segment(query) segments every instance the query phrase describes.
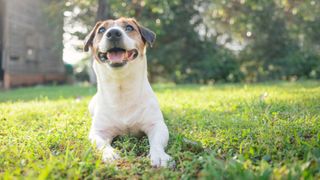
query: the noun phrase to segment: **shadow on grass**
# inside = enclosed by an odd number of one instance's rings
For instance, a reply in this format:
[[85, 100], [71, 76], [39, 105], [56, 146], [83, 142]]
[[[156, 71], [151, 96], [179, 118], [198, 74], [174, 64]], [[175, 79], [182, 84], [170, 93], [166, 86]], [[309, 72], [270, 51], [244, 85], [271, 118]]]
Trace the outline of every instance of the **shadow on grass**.
[[[228, 107], [217, 109], [213, 107], [203, 108], [190, 107], [188, 106], [180, 108], [163, 108], [164, 116], [171, 132], [174, 132], [173, 136], [180, 134], [189, 138], [193, 141], [198, 141], [203, 143], [205, 148], [222, 148], [223, 153], [231, 150], [241, 153], [240, 146], [244, 147], [243, 142], [247, 142], [248, 148], [250, 144], [257, 144], [267, 142], [277, 148], [282, 147], [286, 151], [294, 147], [300, 149], [302, 154], [303, 152], [301, 142], [307, 144], [313, 144], [317, 139], [318, 133], [320, 126], [316, 125], [319, 117], [320, 107], [318, 103], [318, 98], [312, 97], [301, 97], [293, 101], [281, 100], [276, 100], [269, 102], [255, 100], [238, 103], [235, 107], [232, 103], [228, 109]], [[282, 139], [276, 143], [275, 139]]]
[[307, 80], [305, 81], [290, 82], [286, 81], [272, 81], [256, 83], [217, 83], [213, 85], [190, 84], [157, 84], [152, 86], [155, 91], [161, 93], [163, 92], [175, 90], [180, 91], [191, 91], [200, 90], [204, 88], [211, 88], [217, 90], [222, 90], [239, 88], [239, 89], [243, 88], [252, 87], [259, 87], [263, 88], [272, 87], [277, 87], [286, 89], [297, 88], [319, 88], [320, 86], [320, 81], [314, 81], [310, 80], [310, 81]]
[[51, 100], [74, 98], [85, 97], [94, 95], [96, 91], [96, 88], [92, 86], [84, 85], [76, 85], [72, 86], [68, 85], [64, 85], [60, 86], [40, 86], [21, 88], [11, 90], [7, 91], [0, 91], [0, 102], [8, 102], [8, 101], [12, 102], [21, 101], [25, 102], [35, 100], [41, 100], [46, 99]]
[[[27, 87], [15, 89], [7, 91], [3, 90], [0, 90], [0, 102], [5, 102], [12, 101], [10, 102], [21, 101], [26, 101], [46, 99], [53, 100], [65, 98], [74, 98], [92, 96], [96, 93], [96, 87], [88, 85], [80, 84], [82, 85], [72, 85], [50, 86], [42, 86], [42, 85], [31, 87]], [[280, 81], [274, 81], [276, 82], [271, 82], [252, 84], [235, 83], [231, 84], [200, 85], [194, 84], [185, 84], [181, 85], [169, 84], [156, 84], [152, 86], [156, 93], [169, 93], [174, 91], [177, 92], [181, 91], [186, 92], [190, 92], [192, 91], [197, 92], [203, 89], [225, 90], [232, 89], [240, 89], [249, 87], [259, 87], [263, 88], [268, 87], [278, 87], [283, 88], [287, 90], [293, 90], [296, 88], [317, 88], [320, 86], [320, 82], [316, 81], [305, 81], [297, 83], [284, 82]]]

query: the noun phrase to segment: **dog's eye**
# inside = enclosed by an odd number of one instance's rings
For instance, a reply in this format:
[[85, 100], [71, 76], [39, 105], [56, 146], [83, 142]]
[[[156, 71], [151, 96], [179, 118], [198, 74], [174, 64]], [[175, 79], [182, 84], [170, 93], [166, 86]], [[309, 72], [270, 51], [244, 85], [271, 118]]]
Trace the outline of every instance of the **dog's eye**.
[[130, 32], [134, 30], [134, 29], [131, 25], [127, 25], [125, 28], [126, 33], [127, 32]]
[[103, 33], [107, 30], [103, 27], [101, 27], [100, 29], [99, 27], [98, 33]]

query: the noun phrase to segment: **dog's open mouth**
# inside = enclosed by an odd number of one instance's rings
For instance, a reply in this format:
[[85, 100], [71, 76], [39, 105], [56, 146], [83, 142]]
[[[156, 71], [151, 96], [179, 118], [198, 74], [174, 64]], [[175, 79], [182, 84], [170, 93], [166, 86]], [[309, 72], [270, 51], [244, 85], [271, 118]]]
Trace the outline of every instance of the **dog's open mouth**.
[[127, 62], [133, 60], [138, 56], [138, 52], [136, 49], [130, 50], [126, 50], [122, 48], [112, 48], [105, 52], [98, 52], [98, 58], [99, 58], [101, 62], [106, 62], [112, 67], [120, 67], [124, 66]]

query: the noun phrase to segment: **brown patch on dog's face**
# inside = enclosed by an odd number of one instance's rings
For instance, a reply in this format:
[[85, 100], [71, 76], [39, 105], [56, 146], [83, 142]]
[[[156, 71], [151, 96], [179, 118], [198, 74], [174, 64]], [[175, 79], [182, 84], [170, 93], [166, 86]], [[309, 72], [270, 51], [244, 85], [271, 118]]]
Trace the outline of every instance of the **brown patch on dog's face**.
[[133, 28], [132, 31], [126, 31], [126, 34], [135, 41], [138, 48], [139, 54], [143, 54], [143, 51], [146, 45], [143, 39], [141, 34], [140, 33], [140, 28], [135, 20], [131, 18], [121, 18], [115, 21], [115, 23], [119, 26], [123, 27], [125, 29], [131, 26]]
[[[118, 52], [112, 53], [106, 54], [113, 49], [122, 49], [126, 54], [121, 56], [125, 61], [129, 61], [134, 59], [138, 56], [144, 56], [146, 44], [152, 45], [155, 39], [155, 34], [151, 31], [143, 27], [135, 20], [131, 18], [120, 18], [116, 20], [109, 20], [97, 22], [97, 23], [93, 29], [85, 39], [85, 45], [84, 50], [88, 52], [89, 46], [92, 50], [93, 54], [97, 60], [101, 62], [106, 59], [106, 62], [116, 56]], [[121, 33], [121, 38], [116, 41], [110, 40], [110, 32], [115, 29]], [[130, 52], [133, 48], [135, 52]], [[101, 53], [105, 53], [106, 55], [101, 55]], [[134, 54], [131, 53], [138, 53]]]

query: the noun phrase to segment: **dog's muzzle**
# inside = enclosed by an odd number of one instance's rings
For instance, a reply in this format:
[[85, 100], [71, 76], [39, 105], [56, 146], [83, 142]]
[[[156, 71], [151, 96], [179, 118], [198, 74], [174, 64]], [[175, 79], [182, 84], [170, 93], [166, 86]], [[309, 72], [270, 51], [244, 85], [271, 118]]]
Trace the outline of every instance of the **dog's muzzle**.
[[137, 49], [133, 49], [129, 50], [125, 48], [124, 49], [123, 40], [123, 36], [122, 32], [117, 29], [111, 29], [111, 30], [107, 32], [106, 36], [108, 43], [108, 47], [109, 45], [107, 52], [103, 52], [99, 51], [97, 55], [100, 61], [103, 62], [107, 63], [112, 67], [121, 67], [128, 63], [127, 62], [135, 59], [138, 55], [138, 51]]
[[112, 67], [120, 67], [124, 66], [127, 62], [135, 59], [138, 55], [138, 51], [135, 49], [131, 50], [127, 50], [122, 48], [116, 47], [110, 49], [106, 52], [98, 52], [98, 58], [99, 58], [101, 62], [105, 62], [109, 64]]

